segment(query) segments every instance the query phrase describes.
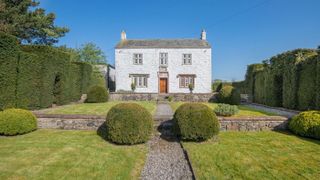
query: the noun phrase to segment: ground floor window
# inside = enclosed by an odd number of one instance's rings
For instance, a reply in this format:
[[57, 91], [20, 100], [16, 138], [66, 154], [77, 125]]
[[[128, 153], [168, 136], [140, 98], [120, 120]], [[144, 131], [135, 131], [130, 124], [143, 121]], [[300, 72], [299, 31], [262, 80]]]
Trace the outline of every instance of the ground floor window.
[[148, 77], [150, 76], [146, 75], [130, 75], [132, 80], [132, 84], [133, 82], [136, 86], [136, 88], [144, 88], [148, 87]]
[[188, 88], [190, 83], [191, 84], [192, 84], [194, 88], [194, 81], [195, 75], [180, 75], [179, 78], [179, 87], [182, 88]]

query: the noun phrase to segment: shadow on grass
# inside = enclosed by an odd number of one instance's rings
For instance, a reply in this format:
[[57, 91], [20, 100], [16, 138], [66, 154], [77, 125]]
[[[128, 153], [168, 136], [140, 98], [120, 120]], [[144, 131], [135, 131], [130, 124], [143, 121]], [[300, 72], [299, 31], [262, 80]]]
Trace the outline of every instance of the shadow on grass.
[[275, 132], [290, 136], [293, 136], [298, 138], [302, 140], [314, 143], [318, 145], [320, 145], [320, 140], [314, 138], [308, 137], [303, 137], [292, 133], [291, 131], [287, 130], [272, 130]]

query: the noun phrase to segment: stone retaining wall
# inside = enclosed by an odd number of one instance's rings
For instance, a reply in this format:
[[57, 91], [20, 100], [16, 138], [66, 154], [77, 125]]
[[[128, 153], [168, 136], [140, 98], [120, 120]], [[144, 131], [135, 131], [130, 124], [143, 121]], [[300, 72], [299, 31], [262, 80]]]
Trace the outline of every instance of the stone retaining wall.
[[[97, 130], [105, 121], [105, 117], [103, 116], [73, 115], [60, 115], [40, 114], [36, 114], [38, 121], [38, 128], [53, 129], [79, 130]], [[221, 125], [220, 131], [250, 131], [273, 130], [286, 130], [288, 125], [288, 118], [281, 117], [277, 116], [268, 116], [264, 117], [246, 117], [237, 118], [231, 117], [218, 117]]]
[[215, 99], [215, 93], [200, 93], [202, 94], [196, 93], [191, 94], [189, 93], [177, 93], [167, 94], [147, 93], [110, 93], [108, 98], [112, 101], [151, 101], [166, 100], [169, 96], [173, 97], [173, 101], [180, 101], [199, 102], [207, 102], [211, 101]]

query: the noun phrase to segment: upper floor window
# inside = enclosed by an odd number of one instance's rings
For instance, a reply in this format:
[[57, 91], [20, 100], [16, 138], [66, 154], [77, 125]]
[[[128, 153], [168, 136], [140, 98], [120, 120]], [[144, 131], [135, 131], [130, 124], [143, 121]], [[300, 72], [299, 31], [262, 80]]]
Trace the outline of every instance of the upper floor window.
[[183, 54], [183, 65], [191, 65], [192, 63], [192, 54]]
[[139, 65], [143, 64], [143, 55], [139, 53], [140, 54], [137, 53], [135, 54], [133, 54], [133, 64]]
[[168, 53], [160, 53], [159, 58], [160, 61], [160, 65], [165, 66], [169, 65], [168, 64]]

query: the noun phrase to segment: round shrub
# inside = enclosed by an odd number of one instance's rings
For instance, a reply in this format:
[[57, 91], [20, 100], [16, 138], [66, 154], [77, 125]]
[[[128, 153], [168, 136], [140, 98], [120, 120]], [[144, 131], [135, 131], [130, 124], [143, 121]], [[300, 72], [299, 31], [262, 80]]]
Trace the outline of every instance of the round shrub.
[[108, 98], [109, 94], [106, 88], [102, 86], [94, 86], [90, 88], [88, 94], [87, 92], [87, 97], [86, 102], [89, 103], [95, 103], [104, 102], [108, 101]]
[[298, 135], [308, 137], [318, 138], [320, 139], [320, 115], [320, 111], [305, 111], [293, 117], [289, 123], [289, 129], [294, 133]]
[[0, 134], [3, 135], [13, 135], [24, 134], [32, 131], [37, 129], [37, 120], [35, 116], [29, 111], [21, 109], [7, 109], [1, 112], [0, 113]]
[[229, 85], [222, 87], [218, 94], [217, 99], [219, 103], [224, 103], [234, 105], [239, 105], [241, 100], [239, 91], [235, 88], [232, 86]]
[[135, 103], [121, 103], [112, 107], [110, 111], [108, 112], [106, 120], [107, 138], [111, 141], [118, 144], [136, 144], [145, 142], [149, 139], [153, 129], [153, 122], [152, 115], [143, 107]]
[[174, 115], [175, 128], [176, 132], [183, 140], [200, 141], [206, 140], [213, 137], [213, 136], [218, 134], [219, 130], [219, 122], [216, 116], [212, 110], [204, 104], [196, 103], [185, 103], [179, 107], [176, 111]]
[[218, 104], [218, 105], [214, 110], [215, 113], [219, 116], [231, 116], [237, 114], [239, 111], [238, 107], [236, 105], [222, 104]]

